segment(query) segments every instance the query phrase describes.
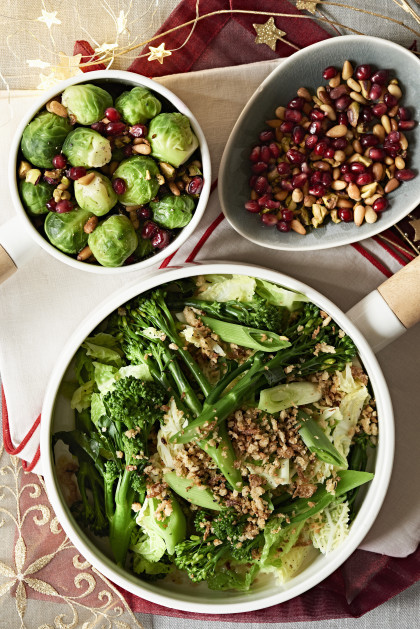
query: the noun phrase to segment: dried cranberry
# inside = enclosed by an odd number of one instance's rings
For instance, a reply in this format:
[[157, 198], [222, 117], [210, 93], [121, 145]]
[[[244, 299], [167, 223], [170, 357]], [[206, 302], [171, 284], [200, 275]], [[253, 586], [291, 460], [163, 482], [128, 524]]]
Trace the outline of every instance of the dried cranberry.
[[69, 178], [73, 180], [77, 180], [82, 177], [86, 175], [86, 169], [83, 167], [71, 167], [68, 174]]
[[130, 127], [129, 128], [129, 134], [133, 137], [143, 137], [147, 136], [148, 130], [146, 126], [141, 124], [137, 124]]
[[329, 80], [333, 78], [337, 75], [338, 72], [336, 68], [332, 66], [327, 66], [329, 67], [325, 68], [322, 75], [325, 80]]
[[251, 200], [245, 203], [245, 209], [249, 212], [253, 213], [257, 213], [260, 211], [260, 207], [257, 201], [255, 200]]
[[265, 225], [269, 226], [273, 226], [277, 224], [278, 220], [276, 215], [274, 214], [269, 213], [265, 213], [261, 215], [261, 220]]
[[152, 221], [147, 221], [144, 225], [142, 229], [141, 236], [144, 239], [149, 239], [153, 237], [158, 231], [158, 226]]
[[162, 249], [166, 248], [169, 244], [170, 240], [170, 232], [166, 230], [160, 229], [159, 228], [156, 234], [152, 237], [151, 242], [151, 243], [153, 247], [158, 249]]
[[384, 85], [388, 82], [388, 78], [389, 74], [388, 70], [378, 70], [372, 75], [371, 79], [372, 83], [380, 85]]
[[372, 206], [373, 210], [378, 213], [383, 211], [387, 208], [389, 204], [388, 200], [384, 197], [379, 197], [381, 198], [376, 199]]
[[55, 212], [60, 213], [67, 213], [73, 210], [73, 204], [68, 200], [62, 200], [57, 203]]
[[105, 123], [101, 122], [96, 122], [91, 125], [91, 128], [101, 134], [105, 134], [106, 130], [106, 126]]
[[64, 169], [67, 165], [67, 161], [66, 157], [62, 154], [57, 154], [59, 155], [54, 156], [52, 160], [52, 161], [54, 168], [60, 169]]
[[355, 75], [358, 80], [366, 80], [370, 78], [372, 73], [371, 65], [367, 64], [363, 64], [358, 66], [355, 71]]
[[49, 211], [56, 211], [57, 202], [56, 204], [56, 202], [53, 198], [46, 202], [46, 206]]
[[270, 142], [274, 139], [274, 135], [272, 131], [267, 130], [263, 130], [259, 135], [259, 138], [261, 142]]
[[279, 221], [276, 226], [279, 231], [284, 232], [289, 232], [291, 228], [290, 222], [287, 222], [283, 220], [281, 221]]
[[115, 136], [123, 134], [126, 129], [126, 125], [122, 122], [109, 122], [106, 126], [106, 132], [108, 135]]
[[204, 182], [203, 178], [199, 176], [196, 176], [192, 178], [187, 187], [187, 193], [193, 195], [198, 195], [201, 193], [203, 186]]
[[352, 209], [348, 208], [340, 208], [338, 211], [338, 217], [344, 222], [349, 222], [353, 221], [353, 213]]
[[120, 178], [113, 179], [112, 186], [116, 194], [121, 195], [125, 193], [127, 188], [126, 184], [124, 180]]
[[105, 117], [111, 122], [117, 122], [119, 121], [121, 117], [119, 112], [118, 111], [118, 110], [113, 107], [110, 107], [105, 110]]

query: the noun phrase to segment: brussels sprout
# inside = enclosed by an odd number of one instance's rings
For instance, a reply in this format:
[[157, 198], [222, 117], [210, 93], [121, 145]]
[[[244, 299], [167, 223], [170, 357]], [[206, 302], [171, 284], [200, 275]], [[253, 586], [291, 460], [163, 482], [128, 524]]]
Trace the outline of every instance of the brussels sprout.
[[177, 168], [189, 158], [199, 145], [198, 140], [191, 128], [189, 119], [181, 113], [164, 113], [155, 117], [150, 123], [148, 137], [152, 150], [152, 155], [161, 161], [168, 162]]
[[111, 95], [103, 89], [95, 85], [89, 84], [70, 86], [63, 91], [61, 102], [67, 108], [68, 112], [75, 116], [78, 123], [84, 125], [90, 125], [104, 118], [105, 110], [113, 105], [113, 101]]
[[62, 213], [50, 212], [46, 218], [44, 224], [44, 229], [48, 238], [53, 245], [65, 253], [71, 254], [75, 254], [85, 247], [89, 236], [84, 232], [83, 228], [88, 219], [92, 216], [92, 213], [77, 207], [69, 213]]
[[130, 91], [123, 92], [117, 99], [115, 103], [115, 107], [120, 113], [124, 121], [130, 125], [143, 124], [148, 120], [159, 114], [161, 110], [161, 103], [147, 88], [137, 86]]
[[187, 225], [190, 221], [192, 217], [192, 213], [195, 207], [195, 203], [191, 197], [185, 194], [178, 196], [167, 194], [159, 200], [155, 202], [150, 202], [150, 206], [153, 212], [153, 219], [161, 226], [170, 229], [177, 228], [181, 228]]
[[53, 168], [52, 158], [60, 152], [67, 135], [69, 134], [72, 128], [68, 119], [46, 111], [43, 111], [27, 125], [23, 133], [21, 141], [21, 149], [25, 158], [35, 166], [43, 168]]
[[118, 197], [120, 202], [126, 206], [135, 205], [141, 205], [147, 203], [156, 196], [159, 189], [159, 183], [157, 177], [160, 173], [157, 164], [152, 158], [144, 156], [135, 156], [122, 161], [114, 173], [113, 179], [122, 178], [126, 185], [126, 191]]
[[44, 214], [48, 212], [46, 205], [46, 202], [52, 198], [53, 194], [54, 186], [42, 181], [35, 185], [25, 181], [21, 181], [19, 186], [20, 190], [20, 196], [23, 204], [28, 213], [32, 215], [37, 215]]
[[144, 258], [150, 255], [154, 250], [153, 246], [150, 239], [142, 238], [140, 233], [138, 231], [138, 245], [134, 253], [135, 256], [140, 259]]
[[89, 236], [88, 240], [88, 244], [97, 261], [103, 266], [108, 267], [120, 267], [124, 262], [135, 250], [138, 244], [138, 237], [130, 221], [126, 216], [118, 215], [113, 215], [100, 224]]
[[92, 212], [97, 216], [102, 216], [111, 210], [117, 202], [117, 196], [113, 189], [111, 182], [104, 174], [96, 171], [87, 171], [93, 172], [95, 176], [89, 184], [85, 185], [80, 184], [77, 179], [74, 183], [74, 191], [77, 203], [81, 208]]
[[62, 147], [62, 151], [66, 156], [72, 166], [81, 166], [87, 168], [94, 167], [92, 168], [102, 167], [111, 160], [111, 146], [109, 141], [97, 132], [89, 128], [78, 127], [68, 135]]

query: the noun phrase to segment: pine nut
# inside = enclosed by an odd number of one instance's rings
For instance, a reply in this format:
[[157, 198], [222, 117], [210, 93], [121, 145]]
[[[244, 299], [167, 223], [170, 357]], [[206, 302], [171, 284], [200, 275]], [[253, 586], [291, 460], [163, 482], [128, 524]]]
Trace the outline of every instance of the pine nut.
[[136, 212], [130, 212], [129, 215], [130, 220], [134, 229], [136, 230], [139, 229], [140, 225], [140, 221], [139, 220]]
[[366, 99], [369, 99], [369, 93], [371, 85], [371, 81], [361, 80], [358, 82], [360, 83], [362, 96]]
[[285, 113], [286, 109], [284, 106], [280, 106], [276, 108], [275, 113], [276, 117], [280, 119], [280, 120], [284, 120]]
[[343, 65], [342, 74], [342, 76], [343, 80], [348, 81], [351, 77], [353, 73], [353, 68], [350, 62], [351, 61], [346, 60]]
[[401, 170], [405, 168], [405, 163], [404, 159], [401, 156], [397, 156], [395, 159], [395, 165], [398, 170]]
[[347, 183], [345, 181], [341, 180], [334, 180], [331, 185], [331, 188], [336, 191], [343, 190], [347, 187]]
[[117, 161], [112, 161], [109, 165], [109, 175], [112, 176], [118, 167], [120, 163]]
[[390, 119], [391, 129], [393, 131], [398, 131], [398, 124], [397, 120], [394, 119], [396, 118], [392, 118]]
[[359, 83], [355, 80], [353, 78], [349, 78], [347, 81], [347, 85], [354, 91], [356, 92], [360, 92], [361, 91], [361, 87]]
[[280, 143], [283, 138], [283, 133], [280, 129], [280, 127], [276, 127], [275, 129], [275, 133], [276, 141]]
[[337, 75], [331, 79], [329, 81], [329, 85], [331, 88], [335, 88], [338, 87], [341, 82], [341, 77], [339, 73], [337, 73]]
[[346, 159], [346, 155], [344, 151], [340, 150], [339, 150], [335, 152], [334, 156], [334, 160], [337, 162], [344, 162]]
[[83, 261], [89, 258], [92, 254], [91, 250], [89, 246], [87, 246], [81, 250], [77, 256], [77, 260], [82, 261]]
[[312, 195], [305, 195], [303, 202], [304, 206], [307, 207], [312, 207], [312, 206], [316, 201], [316, 197]]
[[382, 197], [384, 195], [377, 193], [372, 196], [365, 199], [364, 201], [366, 205], [371, 206], [377, 199]]
[[94, 231], [98, 224], [98, 220], [97, 216], [91, 216], [85, 224], [83, 229], [85, 233], [91, 233]]
[[22, 161], [21, 160], [18, 171], [18, 175], [20, 179], [24, 179], [26, 175], [27, 172], [32, 168], [31, 164], [28, 163], [30, 162]]
[[354, 222], [356, 226], [360, 226], [363, 222], [365, 217], [366, 209], [364, 205], [360, 204], [356, 204], [354, 208]]
[[67, 118], [68, 117], [68, 113], [66, 108], [59, 102], [55, 100], [53, 100], [48, 103], [47, 102], [46, 108], [48, 112], [53, 113], [61, 117]]
[[357, 91], [353, 91], [350, 93], [350, 97], [355, 101], [361, 104], [365, 105], [367, 104], [367, 100], [359, 93]]
[[336, 167], [333, 170], [333, 179], [335, 180], [339, 179], [339, 178], [341, 174], [340, 168]]
[[392, 118], [395, 117], [398, 111], [399, 107], [399, 105], [398, 104], [393, 107], [393, 108], [388, 111], [388, 116]]
[[305, 228], [299, 220], [295, 219], [293, 219], [290, 224], [292, 230], [301, 235], [305, 235], [306, 234], [306, 230]]
[[267, 120], [266, 123], [269, 127], [274, 128], [281, 126], [281, 125], [283, 121], [279, 119], [274, 119], [272, 120]]
[[404, 133], [402, 132], [400, 132], [400, 145], [402, 150], [407, 150], [408, 146], [408, 142], [406, 137]]
[[[254, 190], [251, 190], [250, 199], [253, 200], [257, 200], [259, 197], [258, 193]], [[277, 195], [274, 195], [274, 199], [275, 197], [278, 201], [279, 200], [281, 199], [277, 199]], [[287, 192], [286, 190], [285, 192]], [[286, 198], [285, 196], [284, 198]], [[287, 197], [287, 194], [286, 195]]]
[[297, 91], [297, 95], [300, 97], [304, 98], [307, 102], [311, 102], [312, 98], [312, 97], [309, 91], [304, 87], [300, 87]]
[[82, 186], [88, 185], [92, 182], [95, 177], [95, 173], [93, 172], [91, 172], [82, 177], [80, 177], [77, 181], [80, 185], [84, 185]]
[[168, 186], [171, 192], [176, 196], [180, 196], [180, 191], [178, 187], [175, 183], [176, 182], [168, 182]]
[[393, 96], [399, 100], [400, 100], [402, 96], [402, 92], [399, 86], [394, 84], [391, 82], [388, 86], [388, 92], [393, 95]]
[[379, 162], [377, 162], [373, 164], [372, 168], [372, 172], [374, 176], [375, 181], [381, 181], [383, 178], [385, 173], [384, 170], [385, 170], [383, 164]]
[[336, 114], [334, 110], [330, 105], [321, 103], [320, 107], [322, 111], [324, 111], [329, 119], [333, 121], [337, 120], [336, 119]]
[[[283, 201], [287, 198], [288, 194], [288, 191], [286, 190], [282, 190], [275, 194], [274, 195], [275, 200], [282, 201]], [[258, 194], [257, 197], [258, 199]]]
[[365, 220], [368, 224], [372, 224], [376, 222], [378, 217], [376, 212], [371, 207], [367, 207], [365, 213]]
[[397, 178], [394, 178], [390, 179], [384, 188], [384, 192], [387, 194], [393, 191], [397, 188], [399, 187], [400, 183]]
[[360, 200], [361, 197], [359, 188], [358, 187], [355, 183], [352, 182], [348, 184], [347, 191], [349, 198], [350, 198], [356, 201]]
[[379, 140], [382, 145], [383, 142], [386, 134], [383, 126], [379, 124], [375, 124], [372, 130], [372, 132]]
[[136, 145], [133, 145], [132, 149], [135, 153], [143, 155], [149, 155], [151, 152], [151, 148], [149, 145], [145, 144], [140, 144]]
[[352, 146], [355, 152], [359, 154], [361, 154], [363, 153], [363, 149], [361, 144], [359, 140], [354, 140], [352, 144]]
[[339, 124], [339, 125], [334, 126], [330, 129], [327, 131], [326, 135], [329, 137], [336, 138], [340, 138], [346, 135], [347, 131], [347, 126], [343, 124]]
[[390, 120], [388, 116], [384, 114], [381, 118], [381, 123], [386, 133], [389, 134], [391, 131], [391, 127]]
[[353, 208], [354, 204], [354, 202], [348, 199], [344, 198], [339, 198], [337, 202], [337, 207], [342, 208]]
[[301, 189], [297, 188], [293, 190], [292, 195], [292, 200], [296, 203], [300, 203], [303, 199], [303, 193]]

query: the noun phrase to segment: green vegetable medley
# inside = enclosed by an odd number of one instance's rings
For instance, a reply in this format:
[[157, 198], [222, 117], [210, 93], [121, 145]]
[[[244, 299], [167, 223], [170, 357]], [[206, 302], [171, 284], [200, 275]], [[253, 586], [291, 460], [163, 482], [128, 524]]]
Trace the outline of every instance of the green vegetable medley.
[[65, 492], [78, 524], [93, 535], [107, 536], [114, 561], [148, 581], [184, 574], [194, 582], [205, 581], [210, 589], [247, 591], [259, 575], [270, 572], [282, 583], [290, 579], [320, 553], [330, 553], [344, 541], [357, 511], [356, 497], [360, 486], [372, 480], [373, 474], [366, 471], [369, 451], [377, 441], [377, 418], [366, 375], [358, 360], [353, 342], [330, 317], [302, 295], [260, 279], [233, 275], [208, 275], [169, 283], [136, 297], [109, 316], [81, 346], [75, 358], [76, 387], [70, 401], [75, 412], [74, 429], [54, 434], [58, 477], [69, 482], [62, 469], [76, 469], [77, 486]]
[[106, 81], [105, 88], [91, 83], [69, 86], [27, 125], [21, 138], [21, 159], [18, 167], [19, 189], [22, 203], [35, 226], [54, 247], [79, 260], [108, 267], [117, 267], [138, 262], [165, 248], [191, 220], [203, 187], [202, 169], [198, 140], [186, 115], [168, 110], [168, 104], [146, 88], [137, 86], [127, 90], [128, 86]]

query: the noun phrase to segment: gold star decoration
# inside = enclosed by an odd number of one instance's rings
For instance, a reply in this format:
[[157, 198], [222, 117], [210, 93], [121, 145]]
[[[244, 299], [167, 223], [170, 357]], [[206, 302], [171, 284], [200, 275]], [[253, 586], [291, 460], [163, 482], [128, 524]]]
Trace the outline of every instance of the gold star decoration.
[[82, 73], [79, 65], [81, 61], [82, 55], [80, 54], [73, 56], [66, 56], [63, 52], [59, 52], [59, 58], [60, 60], [58, 64], [51, 66], [51, 72], [47, 75], [41, 73], [40, 76], [41, 82], [37, 87], [37, 89], [42, 90], [49, 89], [61, 81]]
[[159, 61], [160, 64], [163, 64], [163, 58], [172, 55], [171, 51], [165, 50], [165, 43], [163, 43], [156, 47], [149, 46], [150, 54], [147, 61], [151, 61], [155, 60]]
[[286, 33], [276, 27], [273, 16], [272, 18], [271, 16], [265, 24], [252, 24], [257, 34], [255, 41], [258, 44], [265, 44], [275, 51], [276, 47], [277, 40], [281, 40]]
[[298, 0], [296, 4], [296, 8], [299, 10], [305, 10], [313, 14], [315, 14], [319, 0]]
[[56, 17], [57, 13], [57, 11], [52, 12], [48, 12], [44, 9], [42, 9], [42, 15], [36, 19], [39, 20], [37, 21], [44, 22], [48, 28], [49, 29], [51, 29], [52, 25], [57, 24], [57, 25], [61, 24], [61, 21]]
[[415, 242], [420, 241], [420, 218], [417, 218], [417, 219], [410, 221], [409, 224], [413, 229], [414, 231], [414, 237], [413, 239]]

